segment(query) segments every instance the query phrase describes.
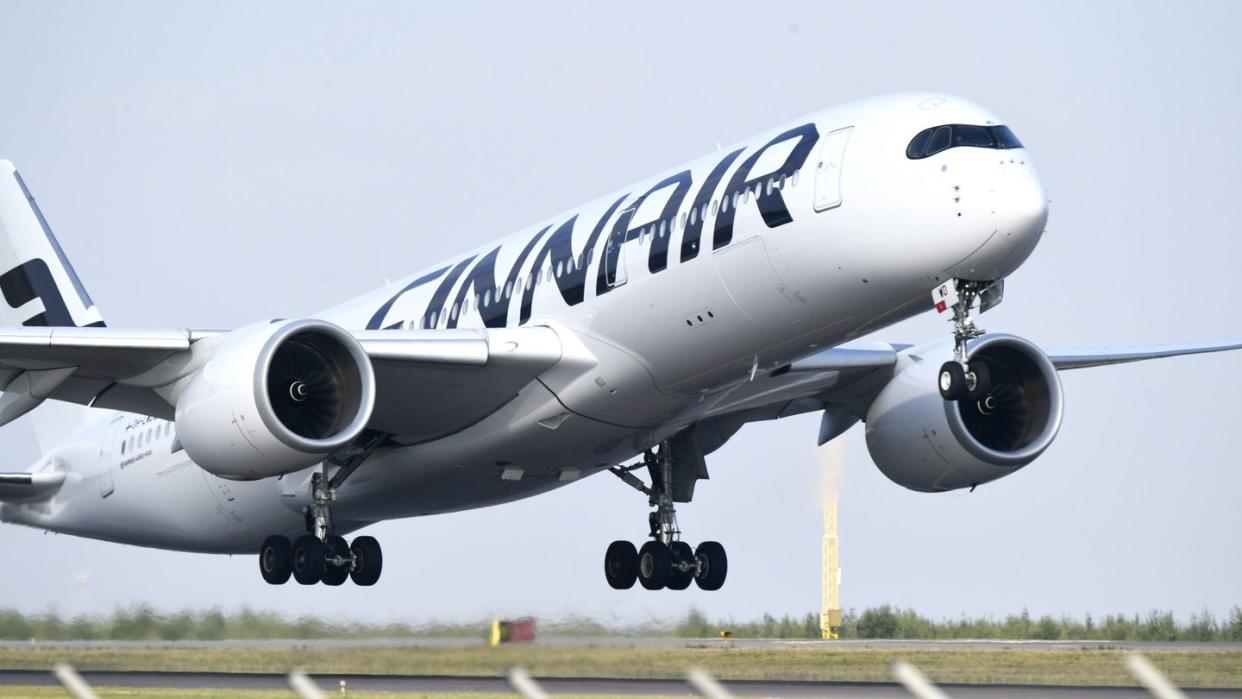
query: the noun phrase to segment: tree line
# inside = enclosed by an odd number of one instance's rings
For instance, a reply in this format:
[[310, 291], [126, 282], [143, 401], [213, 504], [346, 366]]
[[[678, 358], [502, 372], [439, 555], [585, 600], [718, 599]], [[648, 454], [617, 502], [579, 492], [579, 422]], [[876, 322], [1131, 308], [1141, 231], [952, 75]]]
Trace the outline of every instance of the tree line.
[[[485, 638], [491, 620], [469, 622], [389, 623], [341, 623], [312, 616], [293, 617], [248, 609], [162, 612], [146, 605], [116, 609], [111, 615], [63, 617], [55, 611], [27, 614], [11, 609], [0, 609], [0, 640], [21, 641], [114, 640], [136, 641], [306, 639], [424, 638], [428, 637]], [[1026, 611], [1001, 618], [986, 616], [935, 620], [911, 610], [885, 605], [843, 614], [840, 636], [849, 639], [969, 639], [1242, 642], [1242, 607], [1235, 607], [1220, 619], [1206, 610], [1179, 621], [1170, 611], [1155, 610], [1144, 614], [1114, 614], [1101, 617], [1033, 616]], [[820, 637], [819, 614], [764, 616], [753, 620], [712, 619], [694, 608], [681, 620], [671, 623], [648, 622], [629, 626], [610, 625], [585, 617], [538, 620], [540, 635], [716, 638], [725, 630], [738, 638], [814, 639]]]
[[[935, 620], [913, 610], [884, 605], [857, 612], [852, 609], [843, 613], [839, 636], [848, 639], [898, 639], [921, 640], [948, 639], [1157, 641], [1242, 642], [1242, 607], [1233, 607], [1225, 617], [1219, 619], [1208, 610], [1193, 614], [1186, 621], [1179, 621], [1170, 611], [1152, 610], [1145, 615], [1110, 614], [1098, 619], [1089, 614], [1081, 618], [1045, 615], [1034, 618], [1027, 610], [998, 619], [990, 616]], [[811, 613], [801, 617], [764, 615], [761, 619], [748, 621], [722, 620], [711, 621], [695, 609], [675, 629], [675, 635], [692, 638], [717, 635], [724, 629], [739, 638], [820, 638], [820, 615]]]

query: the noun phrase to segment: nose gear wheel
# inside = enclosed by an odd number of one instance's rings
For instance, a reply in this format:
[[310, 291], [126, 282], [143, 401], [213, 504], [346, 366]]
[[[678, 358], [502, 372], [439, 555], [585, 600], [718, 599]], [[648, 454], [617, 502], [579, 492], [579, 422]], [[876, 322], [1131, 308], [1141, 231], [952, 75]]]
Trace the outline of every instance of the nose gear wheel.
[[[951, 306], [953, 313], [953, 323], [954, 359], [941, 365], [938, 377], [938, 388], [943, 399], [947, 401], [981, 401], [989, 395], [992, 385], [989, 368], [981, 362], [968, 362], [968, 343], [987, 332], [975, 324], [973, 314], [981, 293], [994, 285], [960, 279], [950, 281], [955, 290], [955, 299]], [[937, 306], [938, 310], [944, 306]]]

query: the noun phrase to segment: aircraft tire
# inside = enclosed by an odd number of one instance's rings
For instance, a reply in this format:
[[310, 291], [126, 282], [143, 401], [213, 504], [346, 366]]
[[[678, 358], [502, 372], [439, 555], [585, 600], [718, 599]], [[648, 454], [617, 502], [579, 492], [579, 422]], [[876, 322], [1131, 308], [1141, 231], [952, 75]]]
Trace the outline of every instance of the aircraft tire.
[[292, 575], [292, 545], [287, 537], [280, 535], [272, 535], [265, 539], [260, 549], [259, 556], [259, 564], [262, 577], [269, 585], [284, 585]]
[[940, 394], [945, 401], [958, 401], [967, 395], [965, 370], [960, 363], [954, 361], [944, 362], [940, 369], [938, 380]]
[[361, 586], [370, 586], [375, 584], [381, 576], [383, 563], [382, 550], [377, 540], [369, 536], [362, 536], [355, 539], [350, 548], [355, 558], [355, 564], [350, 576], [355, 584]]
[[723, 585], [726, 577], [728, 564], [725, 549], [720, 543], [711, 541], [701, 543], [694, 552], [699, 564], [695, 580], [699, 587], [706, 591], [712, 591], [720, 589]]
[[314, 536], [307, 534], [298, 537], [293, 546], [293, 576], [298, 583], [304, 585], [313, 585], [318, 583], [322, 580], [326, 567], [323, 542]]
[[647, 541], [639, 551], [638, 562], [638, 581], [645, 589], [652, 590], [662, 589], [667, 585], [672, 573], [671, 552], [668, 546], [658, 541]]
[[969, 366], [971, 371], [975, 377], [975, 382], [974, 387], [966, 390], [966, 398], [971, 401], [980, 401], [987, 397], [991, 391], [992, 387], [992, 382], [989, 368], [985, 362], [980, 360], [971, 362]]
[[[674, 566], [671, 571], [666, 587], [671, 590], [685, 590], [691, 585], [695, 578], [694, 569], [683, 571]], [[680, 562], [685, 561], [693, 563], [696, 561], [694, 552], [688, 544], [682, 541], [677, 541], [670, 545], [673, 562]]]
[[632, 588], [638, 579], [638, 565], [639, 555], [637, 550], [631, 542], [618, 540], [611, 543], [606, 550], [604, 565], [605, 576], [610, 587], [620, 590]]
[[[338, 566], [326, 562], [322, 583], [329, 586], [340, 586], [350, 577], [350, 565]], [[345, 557], [350, 557], [350, 549], [345, 539], [339, 536], [328, 536], [325, 542], [325, 558], [329, 559], [337, 555]]]

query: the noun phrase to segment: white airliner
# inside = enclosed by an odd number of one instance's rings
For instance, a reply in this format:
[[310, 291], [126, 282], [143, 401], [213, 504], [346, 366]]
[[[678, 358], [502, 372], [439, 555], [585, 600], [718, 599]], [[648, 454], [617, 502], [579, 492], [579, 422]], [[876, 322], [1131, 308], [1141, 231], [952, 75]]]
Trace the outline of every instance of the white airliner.
[[[12, 164], [0, 162], [0, 425], [34, 409], [43, 456], [25, 472], [0, 474], [0, 519], [37, 528], [147, 547], [210, 553], [256, 553], [267, 583], [374, 584], [381, 575], [382, 551], [373, 537], [342, 538], [376, 521], [476, 508], [532, 496], [608, 469], [644, 494], [651, 509], [645, 543], [613, 542], [605, 554], [605, 578], [615, 588], [719, 589], [728, 571], [725, 549], [713, 541], [690, 547], [677, 527], [674, 505], [692, 500], [696, 480], [709, 477], [704, 459], [746, 423], [822, 411], [821, 445], [863, 420], [871, 458], [886, 476], [909, 489], [932, 492], [975, 487], [1021, 469], [1049, 447], [1063, 419], [1059, 370], [1242, 347], [1240, 342], [1123, 351], [1059, 352], [1010, 334], [983, 334], [973, 317], [1000, 302], [1005, 278], [1029, 256], [1046, 228], [1047, 196], [1024, 147], [999, 117], [967, 100], [926, 94], [904, 94], [854, 102], [802, 118], [594, 201], [309, 318], [262, 321], [230, 332], [107, 328]], [[951, 313], [954, 329], [939, 340], [919, 345], [860, 342], [856, 338], [933, 308]]]

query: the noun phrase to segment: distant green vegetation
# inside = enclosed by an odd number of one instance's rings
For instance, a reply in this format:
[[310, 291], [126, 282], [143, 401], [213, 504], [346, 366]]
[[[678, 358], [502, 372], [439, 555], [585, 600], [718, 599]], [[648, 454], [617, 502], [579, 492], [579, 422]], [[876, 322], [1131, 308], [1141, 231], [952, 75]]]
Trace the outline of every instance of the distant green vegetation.
[[[1178, 621], [1170, 611], [1152, 611], [1145, 615], [1109, 615], [1097, 620], [1089, 614], [1082, 618], [1042, 616], [1035, 619], [1026, 611], [1003, 618], [983, 617], [933, 620], [912, 610], [883, 605], [857, 613], [851, 610], [843, 614], [841, 638], [864, 639], [973, 639], [1159, 641], [1242, 641], [1242, 607], [1233, 607], [1227, 618], [1218, 620], [1209, 610], [1193, 615], [1184, 623]], [[768, 615], [757, 621], [710, 621], [695, 609], [673, 631], [673, 635], [684, 637], [700, 637], [716, 635], [720, 629], [727, 629], [737, 638], [820, 638], [819, 614], [811, 614], [798, 618], [787, 616], [779, 618]]]
[[[392, 638], [485, 638], [490, 620], [455, 623], [338, 623], [313, 616], [295, 617], [246, 609], [234, 612], [213, 610], [164, 613], [147, 606], [119, 609], [109, 616], [62, 617], [55, 612], [27, 615], [11, 609], [0, 609], [0, 640], [171, 640], [342, 639]], [[984, 617], [933, 620], [912, 610], [885, 606], [845, 612], [840, 636], [855, 639], [975, 639], [1160, 641], [1242, 641], [1242, 607], [1234, 607], [1226, 618], [1218, 619], [1207, 610], [1180, 622], [1168, 611], [1152, 611], [1145, 615], [1108, 615], [1100, 619], [1044, 616], [1033, 617], [1025, 611], [1002, 618]], [[797, 617], [764, 615], [760, 620], [713, 620], [693, 608], [681, 621], [672, 624], [648, 623], [624, 627], [610, 626], [588, 618], [539, 620], [540, 635], [713, 638], [726, 629], [738, 638], [819, 639], [819, 614]]]

